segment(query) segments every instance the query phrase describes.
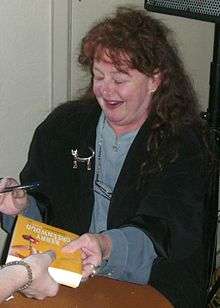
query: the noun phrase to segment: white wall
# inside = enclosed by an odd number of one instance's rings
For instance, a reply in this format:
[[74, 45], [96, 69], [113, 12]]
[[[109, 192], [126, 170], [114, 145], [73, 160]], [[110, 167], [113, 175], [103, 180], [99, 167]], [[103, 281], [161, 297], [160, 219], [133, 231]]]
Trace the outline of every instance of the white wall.
[[18, 174], [26, 160], [28, 147], [35, 127], [38, 125], [58, 102], [66, 100], [68, 95], [67, 90], [67, 54], [68, 22], [67, 15], [68, 1], [24, 0], [0, 0], [0, 7], [0, 116], [0, 176], [10, 175], [17, 178]]

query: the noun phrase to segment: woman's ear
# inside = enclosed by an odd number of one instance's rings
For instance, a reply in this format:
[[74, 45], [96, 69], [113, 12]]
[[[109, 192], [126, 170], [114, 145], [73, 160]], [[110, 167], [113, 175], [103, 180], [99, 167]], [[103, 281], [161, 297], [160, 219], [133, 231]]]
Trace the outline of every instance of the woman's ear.
[[161, 73], [157, 70], [156, 70], [151, 77], [151, 79], [150, 92], [152, 93], [156, 92], [156, 91], [160, 85], [161, 83]]

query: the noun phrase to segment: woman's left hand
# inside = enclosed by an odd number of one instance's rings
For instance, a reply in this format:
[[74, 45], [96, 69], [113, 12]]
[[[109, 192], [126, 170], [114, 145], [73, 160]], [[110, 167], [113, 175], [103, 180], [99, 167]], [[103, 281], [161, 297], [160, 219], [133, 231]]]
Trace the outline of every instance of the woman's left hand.
[[28, 202], [26, 190], [18, 190], [14, 189], [12, 192], [2, 193], [1, 192], [2, 190], [3, 192], [6, 187], [9, 187], [18, 185], [18, 183], [15, 179], [8, 177], [6, 177], [1, 180], [0, 181], [0, 212], [1, 212], [8, 215], [16, 215], [20, 213], [26, 207]]
[[48, 267], [55, 259], [55, 253], [51, 251], [47, 251], [43, 253], [32, 254], [31, 256], [24, 258], [24, 261], [29, 264], [32, 270], [33, 277], [33, 281], [30, 286], [26, 289], [25, 288], [22, 292], [26, 297], [39, 299], [40, 300], [44, 299], [46, 297], [52, 297], [56, 295], [58, 291], [59, 287], [58, 283], [53, 280], [48, 271]]
[[102, 260], [106, 259], [110, 256], [111, 248], [111, 238], [104, 234], [96, 234], [86, 233], [81, 236], [77, 239], [71, 242], [62, 249], [62, 251], [67, 253], [69, 252], [73, 252], [81, 248], [83, 263], [83, 278], [85, 279], [94, 274], [95, 274], [95, 269], [102, 264]]

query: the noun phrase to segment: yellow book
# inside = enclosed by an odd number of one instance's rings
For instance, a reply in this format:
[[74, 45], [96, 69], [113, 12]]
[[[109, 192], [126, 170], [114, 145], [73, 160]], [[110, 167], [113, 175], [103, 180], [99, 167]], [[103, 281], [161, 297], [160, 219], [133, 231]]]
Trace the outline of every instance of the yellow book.
[[56, 251], [56, 259], [51, 264], [49, 268], [49, 272], [53, 279], [59, 283], [65, 285], [75, 288], [78, 287], [82, 277], [82, 260], [80, 250], [73, 253], [62, 253], [61, 248], [79, 236], [75, 234], [46, 224], [20, 215], [18, 215], [12, 237], [6, 262], [22, 259], [34, 253], [43, 252], [50, 250]]

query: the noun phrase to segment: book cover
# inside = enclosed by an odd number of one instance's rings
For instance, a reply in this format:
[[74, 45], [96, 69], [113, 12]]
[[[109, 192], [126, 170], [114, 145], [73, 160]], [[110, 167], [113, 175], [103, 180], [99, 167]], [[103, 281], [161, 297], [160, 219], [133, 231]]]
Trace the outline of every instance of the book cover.
[[6, 263], [12, 261], [22, 259], [34, 253], [43, 252], [49, 250], [55, 251], [56, 255], [56, 259], [51, 264], [48, 270], [53, 279], [59, 283], [68, 286], [75, 288], [78, 287], [82, 277], [82, 260], [80, 250], [73, 253], [62, 253], [61, 248], [78, 237], [78, 235], [64, 230], [32, 219], [21, 215], [18, 215], [14, 230], [13, 232]]

